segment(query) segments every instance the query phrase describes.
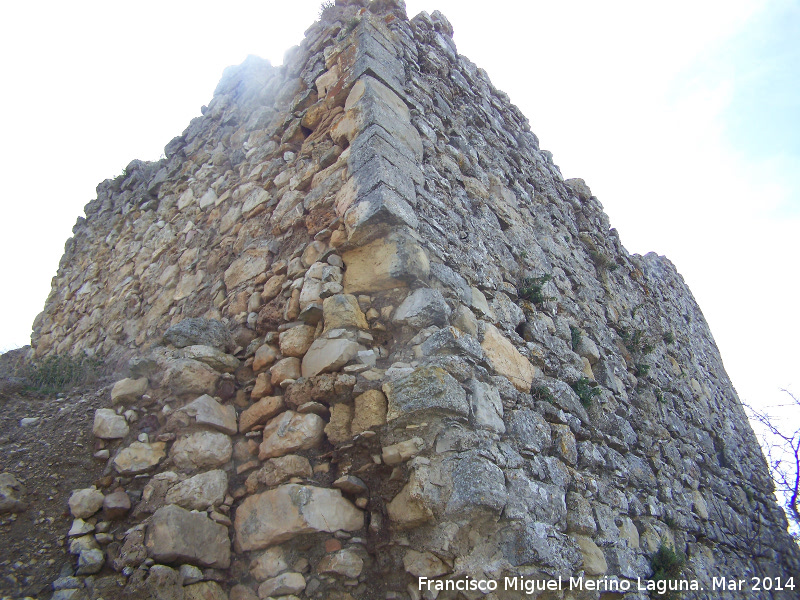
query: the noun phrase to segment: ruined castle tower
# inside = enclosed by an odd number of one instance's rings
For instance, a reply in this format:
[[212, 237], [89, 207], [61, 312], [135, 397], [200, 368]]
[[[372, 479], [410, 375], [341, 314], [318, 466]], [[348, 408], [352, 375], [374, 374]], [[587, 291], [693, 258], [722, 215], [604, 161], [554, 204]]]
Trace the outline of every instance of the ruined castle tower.
[[[83, 350], [126, 372], [95, 419], [95, 433], [108, 451], [106, 499], [120, 485], [134, 503], [128, 515], [112, 521], [105, 544], [78, 546], [79, 572], [116, 578], [127, 597], [391, 599], [480, 598], [481, 592], [419, 590], [418, 578], [499, 581], [489, 598], [618, 598], [601, 590], [569, 589], [568, 579], [632, 585], [625, 598], [647, 598], [636, 584], [652, 576], [651, 558], [662, 544], [687, 554], [682, 577], [706, 589], [684, 592], [684, 598], [796, 598], [798, 591], [711, 592], [714, 578], [787, 577], [800, 573], [800, 555], [773, 495], [768, 470], [701, 311], [674, 266], [665, 257], [629, 255], [584, 181], [565, 180], [522, 116], [482, 70], [457, 53], [448, 19], [437, 12], [408, 19], [401, 0], [336, 0], [279, 68], [252, 57], [225, 72], [211, 102], [155, 163], [132, 162], [120, 177], [102, 183], [73, 230], [45, 308], [35, 322], [32, 346], [39, 357]], [[562, 589], [546, 592], [505, 589], [506, 576], [514, 581], [565, 581]]]

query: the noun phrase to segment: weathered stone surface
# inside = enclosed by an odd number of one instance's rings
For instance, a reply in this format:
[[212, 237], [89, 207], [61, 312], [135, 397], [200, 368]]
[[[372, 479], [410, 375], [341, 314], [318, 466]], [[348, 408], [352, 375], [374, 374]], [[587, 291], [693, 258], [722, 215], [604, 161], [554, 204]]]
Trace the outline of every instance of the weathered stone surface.
[[335, 403], [330, 410], [330, 419], [324, 430], [329, 441], [333, 444], [338, 444], [351, 440], [351, 424], [353, 413], [353, 406], [343, 403]]
[[216, 371], [227, 373], [233, 373], [239, 366], [240, 362], [236, 357], [225, 353], [211, 346], [205, 345], [193, 345], [184, 348], [181, 354], [184, 358], [198, 361], [206, 364]]
[[131, 500], [127, 493], [123, 491], [115, 491], [105, 496], [103, 503], [103, 518], [109, 520], [113, 520], [122, 518], [127, 515], [131, 507]]
[[198, 431], [180, 438], [175, 442], [170, 450], [170, 457], [178, 468], [187, 471], [218, 467], [223, 465], [231, 459], [232, 453], [232, 444], [229, 436], [219, 432], [205, 431]]
[[173, 393], [179, 396], [186, 396], [206, 394], [214, 394], [220, 377], [219, 373], [204, 363], [188, 359], [178, 359], [171, 362], [164, 376], [163, 384], [167, 386]]
[[364, 563], [363, 559], [354, 550], [347, 548], [324, 556], [319, 562], [317, 568], [318, 572], [324, 574], [337, 574], [352, 579], [357, 578], [362, 572]]
[[186, 562], [206, 567], [227, 568], [230, 563], [230, 543], [226, 527], [214, 522], [202, 513], [193, 513], [174, 505], [168, 505], [157, 510], [147, 528], [145, 543], [149, 555], [156, 560], [167, 563]]
[[93, 424], [93, 432], [94, 436], [102, 439], [120, 439], [126, 437], [129, 432], [129, 427], [124, 416], [117, 415], [115, 411], [110, 409], [96, 409]]
[[438, 290], [427, 288], [421, 288], [411, 293], [400, 305], [393, 316], [393, 320], [398, 323], [419, 329], [433, 325], [441, 327], [447, 325], [451, 310]]
[[411, 549], [406, 551], [403, 557], [403, 563], [406, 571], [416, 577], [434, 578], [445, 574], [449, 572], [448, 567], [437, 557], [429, 552], [422, 552]]
[[463, 416], [469, 416], [469, 407], [465, 392], [454, 378], [441, 368], [437, 367], [419, 367], [410, 374], [394, 382], [389, 383], [384, 386], [388, 401], [387, 419], [391, 421], [399, 418], [412, 416], [416, 413], [422, 414], [436, 411]]
[[229, 330], [225, 324], [217, 320], [200, 318], [188, 318], [169, 328], [164, 335], [164, 340], [179, 348], [196, 345], [203, 345], [210, 346], [222, 351], [232, 350], [235, 345]]
[[593, 541], [590, 537], [575, 535], [574, 538], [580, 548], [583, 559], [583, 569], [588, 576], [602, 576], [606, 574], [608, 570], [607, 563], [602, 551]]
[[228, 596], [220, 585], [213, 581], [204, 581], [189, 585], [185, 585], [183, 589], [184, 593], [184, 600], [229, 600]]
[[259, 598], [267, 598], [277, 596], [284, 596], [292, 594], [299, 594], [305, 589], [306, 585], [305, 579], [301, 573], [293, 572], [288, 572], [264, 581], [259, 587], [258, 592]]
[[139, 399], [148, 390], [148, 382], [147, 378], [143, 377], [138, 379], [133, 379], [127, 378], [116, 382], [111, 391], [111, 399], [113, 404], [132, 403]]
[[262, 468], [248, 476], [246, 483], [247, 490], [254, 493], [258, 488], [258, 483], [269, 487], [273, 487], [284, 483], [293, 477], [311, 478], [313, 474], [312, 468], [307, 458], [296, 455], [287, 455], [270, 459], [265, 462]]
[[344, 278], [344, 289], [346, 293], [352, 294], [377, 291], [406, 286], [417, 281], [426, 281], [430, 271], [430, 265], [425, 251], [408, 234], [398, 231], [390, 233], [387, 237], [376, 240], [359, 248], [343, 253], [342, 258], [347, 267]]
[[289, 357], [281, 360], [274, 364], [270, 369], [271, 381], [272, 385], [280, 385], [280, 383], [288, 379], [298, 379], [301, 375], [301, 360], [295, 357]]
[[508, 433], [518, 444], [520, 449], [538, 453], [546, 451], [551, 445], [551, 427], [541, 415], [529, 409], [521, 409], [510, 412], [507, 416]]
[[124, 474], [135, 474], [143, 472], [157, 465], [162, 459], [166, 457], [166, 444], [163, 442], [145, 443], [136, 441], [132, 443], [117, 454], [113, 461], [114, 466], [119, 473]]
[[283, 396], [269, 396], [262, 398], [242, 412], [239, 418], [239, 431], [242, 433], [247, 433], [257, 425], [265, 423], [270, 419], [284, 409], [284, 400]]
[[274, 363], [279, 353], [274, 348], [266, 343], [258, 348], [254, 357], [253, 363], [252, 365], [253, 371], [258, 372], [270, 365]]
[[314, 340], [315, 328], [305, 325], [300, 325], [289, 329], [281, 333], [279, 339], [281, 353], [287, 357], [302, 357], [308, 350]]
[[13, 474], [5, 472], [0, 474], [0, 514], [10, 512], [15, 513], [22, 512], [27, 508], [26, 497], [26, 488]]
[[317, 414], [301, 414], [291, 411], [285, 411], [270, 421], [265, 427], [263, 433], [263, 440], [259, 449], [259, 458], [263, 460], [284, 455], [300, 450], [306, 450], [316, 447], [322, 440], [325, 423]]
[[337, 294], [326, 298], [323, 302], [324, 333], [333, 329], [346, 328], [368, 329], [368, 324], [355, 296], [351, 294]]
[[414, 457], [424, 448], [424, 442], [421, 438], [415, 437], [408, 440], [382, 448], [382, 458], [385, 463], [389, 465], [397, 465]]
[[302, 362], [302, 376], [308, 378], [323, 373], [336, 371], [353, 359], [361, 348], [358, 344], [347, 339], [331, 339], [319, 338], [314, 341], [305, 355]]
[[519, 391], [529, 392], [534, 378], [538, 375], [536, 367], [516, 350], [509, 340], [502, 335], [499, 330], [490, 324], [486, 324], [484, 339], [481, 345], [492, 367], [500, 374], [508, 378]]
[[374, 430], [386, 424], [387, 414], [387, 400], [385, 395], [379, 390], [370, 390], [359, 395], [355, 398], [354, 403], [353, 419], [351, 425], [351, 434], [356, 435], [368, 430]]
[[237, 433], [236, 411], [233, 406], [229, 405], [224, 406], [218, 403], [215, 399], [208, 395], [204, 394], [179, 410], [193, 418], [198, 425], [205, 425], [227, 434], [232, 435]]
[[341, 496], [341, 492], [337, 490], [292, 484], [288, 484], [275, 489], [246, 498], [237, 510], [234, 523], [236, 533], [235, 544], [240, 551], [257, 550], [286, 540], [300, 534], [318, 532], [355, 531], [364, 526], [364, 514]]
[[92, 549], [86, 549], [79, 553], [76, 575], [81, 575], [94, 574], [101, 570], [105, 562], [104, 554], [102, 550], [96, 548]]
[[225, 472], [221, 470], [212, 470], [194, 476], [170, 488], [166, 495], [165, 500], [168, 504], [174, 504], [190, 510], [204, 510], [222, 503], [228, 490], [228, 478]]
[[470, 383], [471, 391], [471, 395], [470, 399], [472, 416], [477, 426], [485, 428], [501, 434], [506, 432], [506, 428], [503, 419], [504, 411], [499, 392], [487, 384], [473, 379]]
[[225, 285], [229, 290], [236, 287], [242, 283], [252, 279], [266, 271], [268, 265], [269, 253], [269, 248], [249, 249], [239, 258], [234, 261], [224, 274]]
[[250, 572], [253, 577], [259, 581], [263, 581], [275, 577], [288, 569], [288, 564], [283, 549], [279, 546], [275, 546], [265, 550], [250, 562]]

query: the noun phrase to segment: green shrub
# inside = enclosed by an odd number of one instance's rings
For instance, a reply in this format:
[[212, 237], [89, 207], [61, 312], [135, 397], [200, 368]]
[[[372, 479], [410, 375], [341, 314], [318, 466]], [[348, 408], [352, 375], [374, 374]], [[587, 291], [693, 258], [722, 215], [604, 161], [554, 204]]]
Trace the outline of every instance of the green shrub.
[[[680, 580], [686, 563], [686, 558], [684, 554], [663, 542], [662, 542], [657, 552], [650, 557], [650, 563], [653, 574], [650, 579], [654, 582], [666, 582]], [[665, 593], [651, 592], [651, 598], [656, 598], [670, 600], [676, 600], [680, 598], [680, 592], [667, 590]], [[664, 583], [660, 587], [664, 588]]]
[[592, 386], [590, 380], [585, 377], [581, 377], [580, 379], [571, 385], [571, 386], [578, 396], [583, 406], [587, 408], [590, 406], [593, 398], [601, 393], [600, 389]]
[[674, 343], [675, 339], [675, 337], [673, 333], [672, 332], [668, 332], [663, 335], [663, 340], [667, 345]]
[[531, 394], [534, 400], [539, 401], [543, 401], [548, 402], [552, 404], [555, 400], [552, 394], [549, 389], [545, 386], [534, 386], [531, 390]]
[[552, 279], [551, 275], [547, 274], [539, 277], [529, 277], [523, 278], [519, 290], [519, 297], [535, 304], [539, 304], [551, 299], [543, 295], [542, 288], [545, 283]]
[[574, 351], [577, 350], [581, 340], [581, 332], [579, 328], [570, 325], [571, 339], [572, 350]]
[[646, 377], [651, 367], [651, 366], [645, 363], [635, 363], [635, 371], [636, 377]]
[[64, 354], [45, 357], [24, 367], [21, 374], [28, 381], [27, 390], [47, 394], [63, 392], [78, 386], [96, 381], [99, 377], [102, 365], [102, 361], [84, 356], [73, 356]]

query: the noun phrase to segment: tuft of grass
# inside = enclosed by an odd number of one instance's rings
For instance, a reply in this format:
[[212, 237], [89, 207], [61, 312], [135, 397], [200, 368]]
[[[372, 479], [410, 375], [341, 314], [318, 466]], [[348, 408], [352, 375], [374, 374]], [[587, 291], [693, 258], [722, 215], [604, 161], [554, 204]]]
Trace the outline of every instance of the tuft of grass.
[[102, 361], [84, 356], [73, 356], [65, 354], [49, 356], [25, 366], [20, 373], [27, 381], [26, 390], [46, 394], [65, 392], [75, 387], [96, 381], [100, 375], [102, 367]]
[[550, 299], [543, 294], [542, 289], [545, 283], [552, 279], [551, 275], [547, 274], [539, 277], [529, 277], [523, 278], [519, 290], [519, 297], [535, 304], [540, 304]]
[[666, 332], [663, 336], [663, 340], [667, 345], [674, 343], [675, 339], [674, 333], [670, 332]]
[[645, 363], [635, 363], [635, 373], [636, 377], [646, 377], [651, 367], [651, 366]]
[[601, 393], [600, 389], [592, 386], [590, 380], [585, 377], [581, 377], [580, 379], [571, 385], [572, 389], [576, 392], [583, 406], [587, 408], [591, 406], [592, 398], [593, 398]]
[[319, 10], [319, 21], [325, 21], [327, 17], [331, 14], [335, 7], [335, 0], [328, 0], [321, 3]]
[[650, 565], [653, 572], [650, 580], [656, 583], [657, 590], [664, 589], [663, 593], [654, 590], [651, 594], [651, 598], [656, 598], [670, 600], [678, 600], [681, 596], [680, 592], [668, 589], [668, 581], [676, 581], [681, 578], [686, 562], [685, 554], [662, 542], [657, 552], [650, 557]]

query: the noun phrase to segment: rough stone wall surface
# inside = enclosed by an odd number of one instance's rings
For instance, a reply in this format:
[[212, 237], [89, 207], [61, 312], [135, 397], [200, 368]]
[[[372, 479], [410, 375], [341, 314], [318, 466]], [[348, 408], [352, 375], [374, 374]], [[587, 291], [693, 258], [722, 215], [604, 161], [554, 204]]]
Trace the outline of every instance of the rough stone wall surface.
[[[651, 576], [650, 558], [663, 542], [687, 553], [686, 577], [710, 589], [713, 578], [798, 574], [800, 557], [774, 498], [768, 471], [705, 320], [681, 276], [665, 257], [629, 255], [583, 180], [565, 180], [520, 113], [477, 66], [457, 54], [449, 21], [438, 12], [407, 18], [401, 1], [350, 1], [330, 7], [278, 69], [253, 57], [225, 73], [210, 103], [156, 163], [132, 162], [121, 177], [104, 182], [73, 230], [44, 311], [34, 325], [33, 345], [38, 356], [82, 350], [129, 366], [131, 374], [110, 393], [117, 410], [96, 416], [96, 432], [119, 431], [103, 443], [114, 488], [123, 487], [135, 504], [100, 551], [100, 568], [122, 573], [132, 594], [180, 580], [222, 597], [434, 598], [417, 590], [416, 577], [553, 579], [582, 576], [632, 582]], [[790, 598], [793, 592], [747, 592], [727, 597]], [[584, 590], [537, 597], [600, 598], [600, 592]], [[98, 542], [86, 542], [74, 554], [96, 560]], [[492, 599], [530, 597], [514, 590], [493, 592]], [[685, 598], [711, 598], [710, 592], [687, 591]], [[438, 598], [480, 597], [443, 591]], [[636, 587], [625, 598], [646, 598]]]

